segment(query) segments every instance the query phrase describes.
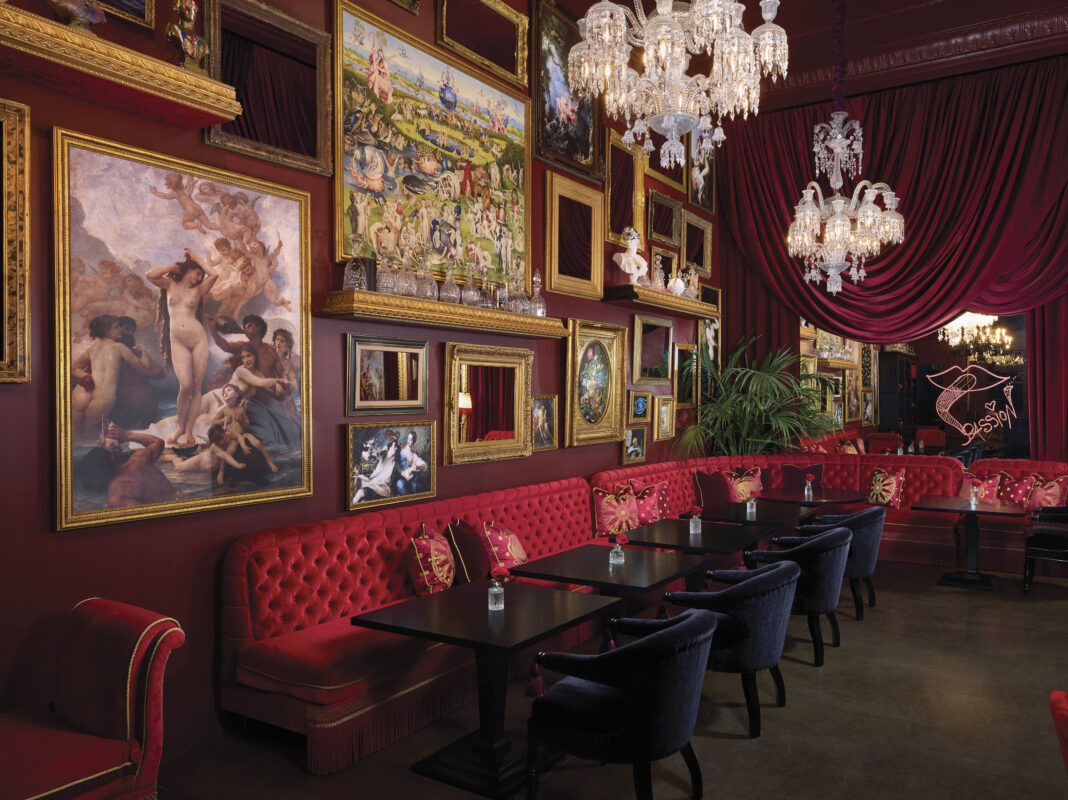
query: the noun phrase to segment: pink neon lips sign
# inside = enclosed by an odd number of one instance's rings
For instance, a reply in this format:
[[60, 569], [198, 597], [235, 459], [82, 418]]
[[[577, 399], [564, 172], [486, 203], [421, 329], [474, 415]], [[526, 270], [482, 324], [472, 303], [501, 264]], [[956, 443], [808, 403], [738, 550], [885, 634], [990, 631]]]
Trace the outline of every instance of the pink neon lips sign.
[[[1000, 427], [1012, 428], [1012, 419], [1018, 418], [1011, 398], [1012, 378], [1000, 376], [977, 364], [970, 364], [964, 369], [958, 366], [953, 366], [939, 373], [926, 376], [930, 382], [943, 390], [936, 401], [935, 410], [941, 419], [964, 435], [966, 446], [976, 438], [985, 439], [985, 435]], [[986, 392], [1001, 386], [1006, 401], [999, 408], [997, 400], [986, 402], [984, 406], [988, 414], [973, 422], [962, 422], [954, 417], [951, 410], [960, 398], [975, 392]]]

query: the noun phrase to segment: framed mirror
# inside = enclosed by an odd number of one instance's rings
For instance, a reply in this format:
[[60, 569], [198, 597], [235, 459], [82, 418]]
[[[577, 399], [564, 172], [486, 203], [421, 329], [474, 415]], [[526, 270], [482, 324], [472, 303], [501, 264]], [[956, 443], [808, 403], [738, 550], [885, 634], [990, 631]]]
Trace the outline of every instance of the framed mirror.
[[675, 434], [675, 399], [658, 394], [654, 399], [654, 414], [653, 441], [662, 441], [672, 439]]
[[425, 413], [427, 408], [427, 343], [423, 341], [361, 336], [346, 334], [347, 363], [346, 392], [346, 416], [402, 412]]
[[528, 17], [500, 0], [441, 0], [438, 10], [437, 43], [514, 85], [524, 88], [528, 86], [527, 48]]
[[625, 228], [633, 226], [644, 239], [644, 175], [643, 170], [644, 154], [640, 149], [625, 144], [617, 131], [609, 129], [605, 183], [605, 240], [625, 248], [626, 244], [623, 234]]
[[673, 248], [679, 247], [681, 238], [682, 202], [650, 189], [648, 198], [647, 221], [648, 238], [650, 242], [655, 242]]
[[676, 343], [674, 347], [674, 373], [673, 392], [676, 402], [676, 409], [685, 409], [694, 407], [700, 379], [700, 364], [699, 355], [694, 344]]
[[545, 252], [547, 263], [547, 278], [546, 289], [553, 292], [601, 300], [603, 288], [603, 266], [604, 250], [601, 237], [603, 225], [603, 198], [599, 191], [553, 171], [546, 171], [546, 235]]
[[671, 385], [672, 359], [673, 329], [671, 319], [642, 315], [635, 315], [633, 325], [633, 348], [632, 383], [636, 385]]
[[683, 235], [681, 250], [685, 265], [694, 269], [700, 277], [711, 278], [712, 252], [712, 223], [684, 209], [683, 214], [682, 236]]
[[701, 302], [715, 307], [718, 312], [721, 300], [721, 293], [719, 288], [700, 283], [700, 298]]
[[443, 464], [458, 464], [529, 456], [532, 451], [532, 435], [533, 403], [531, 393], [533, 350], [448, 342], [445, 351], [445, 393], [444, 397], [445, 439]]

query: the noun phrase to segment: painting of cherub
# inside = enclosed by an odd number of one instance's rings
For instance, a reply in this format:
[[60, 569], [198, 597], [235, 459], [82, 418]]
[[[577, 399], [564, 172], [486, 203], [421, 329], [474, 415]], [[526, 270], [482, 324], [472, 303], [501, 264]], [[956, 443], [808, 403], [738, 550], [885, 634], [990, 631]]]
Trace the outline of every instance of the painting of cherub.
[[57, 351], [60, 368], [60, 528], [77, 527], [310, 494], [309, 410], [306, 401], [310, 380], [310, 326], [305, 309], [308, 289], [308, 195], [302, 192], [60, 130], [56, 131], [57, 228], [60, 232]]

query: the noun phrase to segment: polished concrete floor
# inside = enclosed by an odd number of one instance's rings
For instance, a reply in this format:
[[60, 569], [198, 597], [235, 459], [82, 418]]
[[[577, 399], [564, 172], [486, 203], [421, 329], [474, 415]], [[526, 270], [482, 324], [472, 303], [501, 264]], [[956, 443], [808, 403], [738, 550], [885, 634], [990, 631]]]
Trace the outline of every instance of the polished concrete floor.
[[[1068, 797], [1068, 780], [1059, 753], [1048, 704], [1050, 690], [1068, 687], [1068, 581], [1041, 579], [1029, 598], [1022, 595], [1019, 576], [1001, 576], [999, 593], [986, 593], [935, 586], [940, 569], [883, 563], [875, 575], [878, 605], [857, 623], [847, 589], [838, 613], [843, 646], [827, 649], [825, 666], [816, 669], [804, 618], [793, 618], [781, 666], [787, 689], [787, 706], [775, 708], [773, 683], [765, 672], [757, 679], [762, 696], [763, 736], [749, 739], [740, 678], [733, 675], [708, 674], [693, 745], [702, 763], [705, 798], [869, 799], [873, 798], [1049, 800]], [[354, 798], [464, 798], [472, 795], [411, 773], [410, 764], [477, 726], [476, 708], [472, 705], [334, 776], [317, 778], [302, 771], [303, 740], [254, 724], [246, 737], [226, 736], [165, 762], [160, 776], [160, 800], [209, 800], [227, 798], [266, 800], [350, 800]], [[630, 767], [566, 760], [543, 778], [540, 795], [543, 800], [586, 800], [633, 797]], [[689, 778], [680, 755], [653, 765], [654, 796], [659, 800], [689, 798]], [[522, 679], [510, 686], [507, 727], [521, 732], [529, 707]]]

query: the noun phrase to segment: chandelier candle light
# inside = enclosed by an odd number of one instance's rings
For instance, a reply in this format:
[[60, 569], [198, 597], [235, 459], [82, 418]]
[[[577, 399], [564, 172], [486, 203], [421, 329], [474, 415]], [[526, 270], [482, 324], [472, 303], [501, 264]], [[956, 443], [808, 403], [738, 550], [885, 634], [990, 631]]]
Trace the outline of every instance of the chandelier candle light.
[[[844, 0], [833, 0], [835, 16], [832, 28], [834, 73], [833, 93], [834, 107], [830, 124], [818, 123], [814, 129], [813, 144], [816, 177], [825, 172], [834, 194], [825, 201], [818, 182], [810, 182], [795, 210], [788, 234], [789, 255], [805, 260], [805, 282], [820, 282], [824, 271], [827, 275], [827, 291], [836, 295], [842, 288], [841, 274], [848, 269], [854, 283], [858, 283], [866, 276], [865, 261], [878, 255], [883, 245], [900, 244], [904, 238], [904, 217], [897, 211], [898, 199], [886, 183], [863, 180], [856, 186], [851, 200], [840, 193], [846, 173], [852, 180], [862, 171], [863, 133], [858, 120], [846, 121], [844, 90], [845, 60], [843, 39], [844, 21]], [[881, 209], [876, 202], [880, 195], [885, 209]]]
[[[698, 151], [703, 158], [726, 139], [721, 126], [722, 118], [759, 112], [760, 74], [776, 79], [787, 75], [788, 49], [785, 31], [773, 22], [780, 0], [760, 1], [764, 23], [748, 35], [741, 25], [745, 4], [728, 0], [695, 0], [691, 3], [656, 0], [656, 10], [646, 17], [640, 0], [634, 0], [634, 11], [607, 0], [599, 0], [578, 23], [581, 40], [568, 54], [568, 79], [571, 90], [578, 98], [592, 98], [603, 93], [607, 114], [628, 124], [623, 140], [629, 145], [644, 137], [643, 150], [650, 155], [654, 148], [649, 135], [650, 128], [667, 138], [660, 151], [660, 165], [666, 169], [685, 164], [686, 154], [680, 138], [696, 129]], [[712, 54], [712, 65], [708, 74], [687, 75], [691, 54]], [[642, 75], [628, 66], [632, 47], [645, 48]], [[713, 131], [712, 116], [718, 121]]]

